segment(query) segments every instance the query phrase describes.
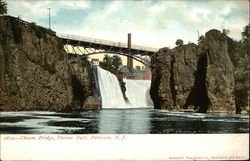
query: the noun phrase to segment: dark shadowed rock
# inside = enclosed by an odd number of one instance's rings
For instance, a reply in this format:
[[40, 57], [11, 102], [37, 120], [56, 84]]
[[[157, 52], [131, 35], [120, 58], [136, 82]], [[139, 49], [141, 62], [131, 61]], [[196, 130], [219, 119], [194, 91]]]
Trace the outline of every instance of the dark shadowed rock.
[[71, 83], [73, 98], [72, 104], [69, 106], [76, 108], [80, 109], [79, 110], [83, 109], [83, 106], [87, 100], [88, 97], [93, 95], [92, 86], [92, 79], [90, 75], [91, 69], [89, 65], [86, 66], [81, 63], [83, 62], [78, 62], [80, 63], [72, 63], [68, 65], [71, 77]]
[[159, 53], [153, 56], [151, 61], [156, 67], [152, 69], [152, 77], [151, 88], [150, 93], [154, 103], [155, 108], [162, 109], [167, 109], [169, 110], [184, 106], [188, 95], [194, 83], [194, 73], [196, 70], [196, 63], [198, 56], [198, 49], [197, 45], [193, 44], [188, 44], [190, 45], [185, 45], [175, 48], [171, 50], [159, 50]]
[[123, 96], [124, 99], [127, 103], [128, 101], [128, 99], [126, 95], [126, 89], [127, 91], [126, 86], [126, 84], [123, 79], [123, 74], [118, 72], [118, 73], [115, 74], [115, 75], [117, 78], [119, 82]]
[[[234, 67], [229, 56], [228, 38], [224, 36], [217, 30], [211, 30], [205, 34], [204, 42], [198, 46], [195, 44], [184, 45], [170, 50], [166, 48], [160, 49], [158, 53], [152, 57], [151, 62], [156, 66], [152, 70], [152, 80], [150, 94], [156, 109], [164, 109], [180, 111], [180, 109], [184, 109], [199, 112], [208, 112], [206, 111], [217, 112], [221, 111], [228, 112], [235, 112], [235, 107], [233, 91], [234, 87], [234, 80], [233, 73]], [[195, 107], [191, 109], [188, 107]]]
[[53, 31], [37, 26], [34, 24], [27, 23], [13, 17], [1, 16], [0, 19], [0, 41], [1, 45], [0, 50], [0, 76], [0, 100], [1, 98], [0, 110], [9, 111], [18, 110], [16, 111], [27, 110], [47, 110], [51, 111], [66, 110], [78, 110], [82, 108], [86, 100], [86, 98], [92, 95], [91, 81], [88, 72], [88, 66], [80, 63], [67, 65], [67, 55], [64, 49], [63, 44]]
[[85, 110], [90, 110], [101, 109], [102, 105], [101, 100], [101, 98], [99, 97], [90, 96], [86, 98], [86, 102], [85, 100], [83, 107], [81, 108]]

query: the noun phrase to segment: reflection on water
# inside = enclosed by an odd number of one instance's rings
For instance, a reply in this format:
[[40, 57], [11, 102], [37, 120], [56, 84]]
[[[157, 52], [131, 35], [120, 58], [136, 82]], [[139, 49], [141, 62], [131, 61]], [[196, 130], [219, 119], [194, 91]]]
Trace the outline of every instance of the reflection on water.
[[182, 133], [186, 134], [191, 133], [206, 133], [210, 134], [215, 133], [249, 133], [249, 115], [223, 114], [201, 114], [195, 113], [173, 112], [144, 108], [139, 108], [137, 109], [106, 109], [93, 111], [75, 112], [69, 112], [65, 113], [57, 112], [1, 112], [0, 119], [0, 132], [7, 134], [86, 134], [166, 134], [171, 133], [173, 134]]
[[100, 113], [100, 121], [99, 128], [100, 126], [99, 132], [102, 134], [146, 134], [150, 133], [150, 124], [149, 113], [149, 109], [145, 110], [146, 109], [139, 109], [121, 110], [113, 109], [111, 110], [101, 110]]

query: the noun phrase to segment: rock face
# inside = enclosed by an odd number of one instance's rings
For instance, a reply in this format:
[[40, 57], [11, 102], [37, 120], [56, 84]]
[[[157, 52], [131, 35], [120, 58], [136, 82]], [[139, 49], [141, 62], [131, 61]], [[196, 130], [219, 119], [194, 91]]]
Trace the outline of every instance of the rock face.
[[150, 94], [152, 99], [154, 103], [155, 108], [160, 109], [167, 109], [169, 110], [178, 108], [184, 106], [187, 98], [194, 84], [194, 73], [197, 67], [196, 62], [198, 58], [198, 46], [194, 44], [184, 45], [185, 46], [178, 47], [172, 50], [166, 48], [160, 49], [158, 53], [152, 59], [152, 63], [156, 66], [152, 70], [152, 77]]
[[87, 110], [97, 109], [101, 109], [102, 108], [101, 105], [102, 104], [101, 101], [101, 97], [98, 97], [90, 96], [88, 97], [87, 97], [85, 102], [83, 106], [83, 109], [89, 109]]
[[204, 46], [206, 53], [208, 57], [207, 78], [206, 77], [208, 92], [208, 96], [211, 103], [210, 111], [220, 111], [235, 112], [235, 108], [234, 87], [234, 67], [231, 59], [230, 58], [230, 51], [231, 53], [229, 42], [230, 39], [225, 36], [216, 30], [212, 30], [207, 32], [205, 36]]
[[[79, 109], [77, 110], [88, 109], [99, 109], [101, 105], [101, 103], [97, 101], [95, 102], [91, 102], [90, 103], [89, 98], [94, 98], [93, 93], [93, 80], [91, 76], [91, 72], [92, 72], [90, 67], [89, 64], [84, 64], [82, 60], [80, 63], [72, 63], [68, 65], [70, 76], [71, 74], [71, 85], [73, 97], [72, 103], [69, 107], [71, 108], [68, 110], [76, 110], [77, 107]], [[97, 107], [97, 103], [99, 103], [99, 107]], [[92, 105], [94, 107], [89, 107]], [[87, 103], [87, 107], [86, 105]]]
[[160, 109], [176, 110], [177, 111], [184, 109], [192, 108], [194, 111], [203, 113], [208, 111], [215, 112], [223, 111], [228, 112], [235, 112], [235, 107], [233, 91], [234, 87], [234, 79], [233, 74], [234, 68], [229, 55], [228, 42], [226, 37], [216, 30], [212, 30], [207, 32], [203, 41], [199, 46], [195, 44], [190, 44], [177, 47], [171, 50], [167, 48], [160, 49], [158, 53], [152, 57], [152, 63], [156, 66], [152, 70], [152, 80], [150, 94], [154, 104], [155, 108]]
[[68, 65], [67, 60], [67, 55], [63, 48], [63, 45], [59, 38], [51, 31], [33, 24], [27, 23], [12, 17], [0, 17], [0, 67], [0, 110], [10, 111], [11, 110], [48, 110], [52, 111], [65, 110], [79, 110], [83, 109], [86, 98], [92, 95], [91, 84], [91, 79], [89, 76], [89, 66], [81, 64], [72, 64]]
[[128, 102], [128, 99], [126, 95], [126, 89], [127, 91], [126, 86], [126, 84], [123, 79], [123, 74], [122, 73], [118, 73], [116, 74], [115, 74], [119, 82], [123, 96], [125, 101]]

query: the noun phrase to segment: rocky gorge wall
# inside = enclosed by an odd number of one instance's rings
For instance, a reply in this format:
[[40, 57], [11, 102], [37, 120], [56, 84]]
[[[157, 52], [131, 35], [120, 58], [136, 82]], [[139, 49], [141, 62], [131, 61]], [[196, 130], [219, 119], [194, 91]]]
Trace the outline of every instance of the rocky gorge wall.
[[158, 53], [152, 57], [151, 62], [156, 66], [152, 70], [152, 80], [150, 94], [156, 109], [163, 109], [179, 111], [193, 111], [205, 113], [206, 112], [235, 112], [234, 85], [234, 67], [230, 55], [229, 44], [228, 46], [229, 39], [219, 31], [215, 30], [211, 30], [206, 33], [203, 41], [198, 45], [192, 43], [171, 49], [165, 48], [160, 49]]
[[23, 21], [13, 17], [5, 16], [1, 16], [0, 19], [0, 98], [0, 110], [5, 111], [36, 110], [48, 110], [52, 111], [67, 110], [79, 110], [93, 108], [100, 108], [100, 102], [97, 98], [93, 97], [92, 84], [92, 80], [90, 76], [90, 67], [88, 63], [82, 63], [84, 62], [68, 64], [67, 61], [67, 55], [63, 47], [63, 44], [59, 38], [55, 36], [55, 33], [50, 30], [37, 26], [35, 24], [23, 22]]

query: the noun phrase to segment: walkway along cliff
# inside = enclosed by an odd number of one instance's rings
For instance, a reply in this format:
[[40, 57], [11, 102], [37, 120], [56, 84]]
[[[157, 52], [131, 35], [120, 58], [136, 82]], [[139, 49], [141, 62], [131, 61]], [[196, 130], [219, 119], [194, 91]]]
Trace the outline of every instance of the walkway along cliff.
[[68, 110], [97, 109], [101, 107], [100, 100], [94, 97], [92, 89], [93, 81], [91, 76], [89, 63], [87, 61], [83, 61], [76, 63], [68, 64], [67, 61], [68, 60], [66, 52], [64, 51], [63, 44], [53, 31], [40, 27], [32, 23], [28, 23], [14, 17], [2, 16], [0, 18], [0, 101], [0, 110], [8, 111], [35, 110], [49, 110], [51, 111]]
[[178, 111], [192, 111], [204, 113], [207, 112], [226, 112], [235, 113], [236, 109], [235, 105], [234, 90], [234, 66], [230, 57], [232, 53], [229, 49], [234, 47], [229, 46], [230, 39], [219, 31], [215, 30], [210, 30], [205, 35], [205, 37], [199, 45], [193, 44], [193, 43], [177, 47], [173, 49], [163, 48], [159, 50], [157, 54], [152, 57], [152, 64], [156, 65], [152, 70], [152, 80], [150, 93], [156, 109], [164, 109]]

